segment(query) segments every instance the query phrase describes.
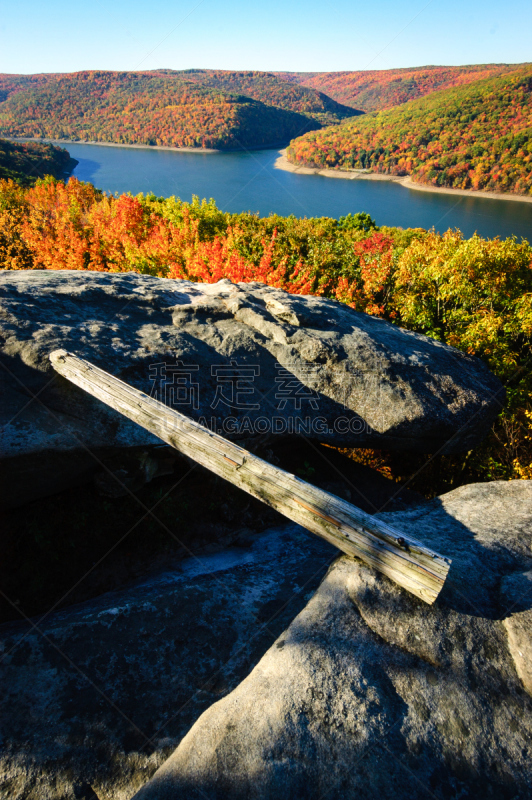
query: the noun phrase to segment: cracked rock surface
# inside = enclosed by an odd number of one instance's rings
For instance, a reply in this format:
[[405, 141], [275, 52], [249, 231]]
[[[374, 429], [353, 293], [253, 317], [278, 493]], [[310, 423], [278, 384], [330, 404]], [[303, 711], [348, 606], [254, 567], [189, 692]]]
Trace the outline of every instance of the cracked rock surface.
[[[59, 347], [75, 353], [147, 393], [158, 390], [158, 398], [230, 437], [253, 438], [255, 430], [270, 432], [276, 418], [279, 433], [291, 434], [290, 424], [315, 439], [328, 444], [447, 453], [470, 449], [484, 437], [503, 400], [504, 389], [481, 361], [421, 335], [406, 331], [334, 301], [308, 296], [295, 296], [259, 283], [234, 284], [226, 280], [210, 285], [127, 273], [117, 274], [76, 271], [33, 270], [5, 272], [0, 276], [0, 343], [2, 440], [0, 457], [8, 461], [2, 486], [4, 503], [12, 505], [45, 496], [88, 478], [97, 460], [124, 448], [155, 445], [159, 440], [53, 373], [47, 355]], [[229, 416], [234, 420], [230, 429], [220, 428]]]
[[381, 517], [454, 560], [445, 587], [436, 604], [429, 607], [358, 561], [344, 556], [335, 561], [315, 595], [237, 689], [205, 711], [171, 756], [134, 800], [322, 800], [368, 800], [381, 797], [395, 800], [485, 798], [526, 800], [532, 796], [532, 581], [532, 481], [466, 485], [422, 506]]

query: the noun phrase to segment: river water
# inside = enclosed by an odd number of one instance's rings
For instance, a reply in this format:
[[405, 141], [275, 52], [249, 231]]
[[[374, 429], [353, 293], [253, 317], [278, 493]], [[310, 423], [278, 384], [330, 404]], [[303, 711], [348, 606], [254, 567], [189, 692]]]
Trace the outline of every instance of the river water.
[[220, 209], [232, 212], [252, 211], [266, 217], [271, 213], [301, 217], [327, 216], [337, 218], [348, 213], [367, 212], [381, 225], [433, 228], [441, 232], [457, 227], [468, 237], [476, 232], [485, 237], [505, 237], [514, 235], [532, 240], [532, 204], [416, 191], [388, 181], [348, 180], [328, 178], [317, 175], [300, 175], [273, 168], [279, 152], [275, 150], [223, 153], [199, 153], [79, 144], [67, 144], [67, 149], [79, 163], [72, 174], [109, 192], [153, 193], [167, 197], [173, 195], [189, 202], [194, 194], [202, 198], [213, 198]]

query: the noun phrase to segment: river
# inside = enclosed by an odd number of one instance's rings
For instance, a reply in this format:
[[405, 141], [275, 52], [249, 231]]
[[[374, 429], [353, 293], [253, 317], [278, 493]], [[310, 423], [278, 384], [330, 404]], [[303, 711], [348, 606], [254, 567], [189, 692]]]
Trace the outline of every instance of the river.
[[79, 163], [73, 174], [81, 180], [89, 181], [107, 192], [153, 193], [166, 197], [174, 195], [189, 202], [194, 194], [202, 198], [214, 198], [218, 207], [229, 212], [251, 211], [267, 217], [272, 212], [300, 217], [330, 216], [335, 218], [360, 211], [368, 212], [379, 225], [431, 228], [441, 231], [457, 227], [468, 237], [476, 232], [486, 237], [517, 235], [532, 241], [532, 203], [526, 203], [415, 191], [387, 181], [343, 180], [314, 175], [296, 174], [273, 168], [278, 155], [278, 150], [222, 153], [194, 153], [164, 150], [77, 144], [64, 145]]

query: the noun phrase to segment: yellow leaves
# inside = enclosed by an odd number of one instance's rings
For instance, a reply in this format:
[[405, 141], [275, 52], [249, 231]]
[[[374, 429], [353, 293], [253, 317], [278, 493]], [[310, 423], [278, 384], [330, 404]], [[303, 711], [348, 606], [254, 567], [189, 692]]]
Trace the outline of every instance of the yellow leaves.
[[519, 459], [515, 458], [513, 462], [514, 471], [516, 479], [525, 480], [532, 480], [532, 461], [527, 465], [521, 463]]
[[484, 240], [476, 235], [465, 241], [459, 231], [449, 231], [442, 236], [433, 232], [411, 243], [399, 259], [397, 268], [393, 301], [401, 317], [402, 324], [441, 339], [458, 348], [482, 357], [502, 376], [513, 371], [520, 357], [519, 349], [515, 345], [517, 338], [530, 338], [532, 334], [532, 271], [531, 267], [532, 249], [527, 242], [518, 243], [514, 238], [503, 240]]
[[530, 292], [524, 295], [517, 301], [515, 309], [516, 316], [524, 335], [528, 337], [532, 337], [532, 293]]
[[521, 427], [520, 435], [521, 447], [519, 456], [513, 459], [512, 465], [515, 478], [532, 480], [532, 411], [526, 409], [524, 413], [525, 422]]

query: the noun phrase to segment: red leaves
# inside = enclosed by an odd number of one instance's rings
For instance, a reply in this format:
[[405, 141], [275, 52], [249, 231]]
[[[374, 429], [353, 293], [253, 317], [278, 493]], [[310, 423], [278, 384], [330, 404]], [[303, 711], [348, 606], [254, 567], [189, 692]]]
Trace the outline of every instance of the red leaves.
[[376, 316], [384, 316], [388, 310], [388, 303], [392, 289], [394, 269], [394, 243], [392, 238], [377, 231], [366, 238], [354, 243], [353, 249], [359, 260], [360, 272], [350, 281], [343, 277], [338, 280], [335, 292], [336, 299], [346, 303], [357, 310]]

